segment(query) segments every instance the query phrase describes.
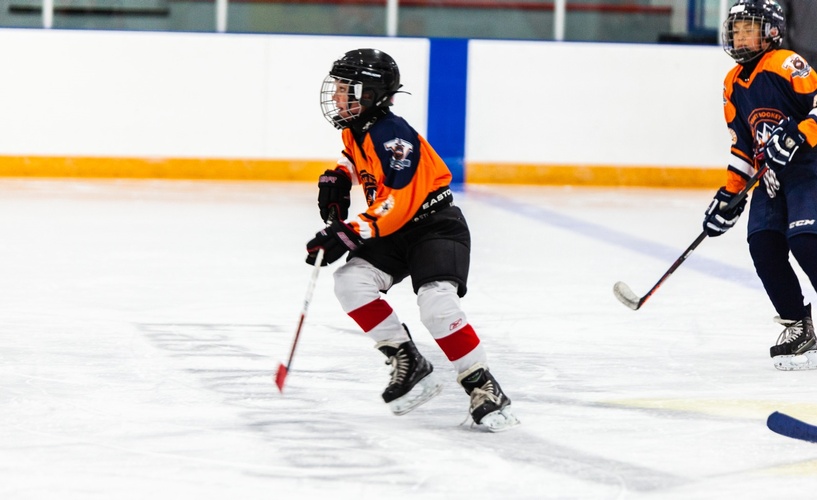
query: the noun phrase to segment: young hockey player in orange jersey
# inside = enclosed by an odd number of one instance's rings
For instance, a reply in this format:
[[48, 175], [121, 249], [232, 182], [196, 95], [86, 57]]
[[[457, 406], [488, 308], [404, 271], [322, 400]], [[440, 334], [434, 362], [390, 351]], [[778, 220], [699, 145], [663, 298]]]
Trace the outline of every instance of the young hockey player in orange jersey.
[[725, 186], [719, 189], [705, 214], [704, 229], [709, 236], [719, 236], [734, 225], [746, 204], [745, 200], [730, 211], [725, 210], [727, 203], [746, 186], [746, 181], [763, 165], [768, 167], [760, 185], [753, 191], [748, 223], [748, 244], [756, 271], [778, 316], [774, 319], [785, 327], [770, 353], [776, 368], [783, 370], [817, 369], [817, 349], [810, 304], [805, 305], [801, 285], [789, 260], [790, 251], [813, 285], [817, 288], [817, 147], [817, 74], [803, 57], [791, 51], [779, 49], [786, 30], [786, 20], [781, 8], [774, 0], [738, 0], [730, 10], [723, 31], [724, 50], [738, 63], [726, 76], [724, 90], [725, 117], [732, 138], [731, 157]]
[[[307, 243], [307, 262], [314, 265], [319, 248], [325, 251], [325, 264], [334, 262], [349, 252], [348, 260], [334, 273], [336, 295], [344, 311], [371, 337], [392, 366], [391, 381], [381, 396], [395, 414], [403, 415], [437, 395], [442, 387], [432, 374], [433, 366], [420, 354], [407, 329], [380, 294], [410, 276], [423, 323], [458, 373], [457, 379], [470, 397], [470, 413], [474, 422], [492, 431], [504, 430], [519, 423], [510, 408], [510, 401], [488, 368], [486, 355], [478, 336], [460, 307], [460, 298], [465, 295], [470, 261], [470, 232], [460, 209], [453, 202], [450, 171], [429, 143], [402, 118], [389, 111], [400, 85], [399, 67], [389, 55], [376, 49], [357, 49], [335, 61], [321, 88], [321, 108], [328, 121], [343, 132], [344, 153], [334, 170], [328, 170], [320, 177], [318, 203], [322, 219], [330, 224]], [[369, 208], [365, 212], [349, 217], [351, 185], [360, 183]]]

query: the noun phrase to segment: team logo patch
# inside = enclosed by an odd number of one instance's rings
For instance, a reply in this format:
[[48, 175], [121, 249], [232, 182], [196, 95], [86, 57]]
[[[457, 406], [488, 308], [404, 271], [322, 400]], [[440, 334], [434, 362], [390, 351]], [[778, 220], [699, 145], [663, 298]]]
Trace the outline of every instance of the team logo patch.
[[782, 68], [791, 71], [791, 76], [794, 78], [803, 78], [807, 77], [811, 70], [811, 68], [807, 62], [803, 60], [798, 54], [793, 54], [784, 61]]
[[376, 216], [381, 217], [385, 215], [393, 208], [395, 203], [393, 196], [389, 195], [387, 199], [380, 204], [375, 210], [374, 212]]
[[377, 182], [375, 176], [368, 172], [364, 170], [359, 173], [361, 181], [365, 194], [366, 198], [367, 206], [371, 206], [375, 202], [377, 194]]
[[390, 167], [397, 171], [402, 170], [411, 166], [411, 160], [407, 159], [415, 147], [409, 142], [400, 138], [396, 138], [392, 140], [384, 143], [384, 147], [391, 152], [392, 156], [390, 160]]
[[738, 138], [736, 132], [731, 128], [728, 129], [731, 139], [731, 144], [733, 145], [737, 144]]
[[785, 117], [780, 111], [772, 108], [758, 108], [751, 113], [748, 119], [750, 125], [753, 131], [754, 129], [755, 145], [765, 144], [774, 129], [778, 127], [779, 122]]

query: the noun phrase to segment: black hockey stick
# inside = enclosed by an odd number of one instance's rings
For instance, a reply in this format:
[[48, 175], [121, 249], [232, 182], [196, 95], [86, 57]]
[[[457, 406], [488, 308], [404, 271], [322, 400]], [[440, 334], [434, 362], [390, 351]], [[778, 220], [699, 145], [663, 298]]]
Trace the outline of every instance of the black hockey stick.
[[[674, 272], [679, 267], [683, 264], [692, 253], [703, 241], [707, 236], [706, 232], [702, 231], [698, 236], [675, 261], [651, 289], [642, 297], [637, 296], [626, 283], [620, 281], [614, 284], [613, 292], [617, 299], [632, 310], [638, 310]], [[768, 167], [763, 162], [761, 167], [747, 182], [746, 187], [735, 196], [727, 205], [723, 211], [729, 211], [739, 204], [765, 173]]]
[[775, 411], [767, 418], [767, 427], [774, 432], [787, 437], [813, 442], [817, 442], [817, 426], [806, 423], [783, 413]]

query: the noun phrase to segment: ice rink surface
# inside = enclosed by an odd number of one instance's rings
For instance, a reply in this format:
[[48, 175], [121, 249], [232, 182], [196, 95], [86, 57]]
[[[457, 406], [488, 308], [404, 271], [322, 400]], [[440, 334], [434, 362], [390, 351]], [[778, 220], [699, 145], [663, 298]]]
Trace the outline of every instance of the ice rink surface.
[[276, 368], [288, 355], [311, 270], [303, 261], [305, 242], [320, 228], [314, 184], [159, 181], [73, 181], [4, 179], [0, 181], [0, 489], [1, 499], [369, 499], [723, 499], [810, 498], [817, 490], [817, 445], [774, 435], [764, 422], [775, 409], [817, 424], [817, 372], [779, 372], [767, 355], [781, 328], [753, 270], [745, 240], [745, 219], [726, 236], [706, 241], [639, 311], [628, 310], [613, 297], [612, 284], [622, 279], [642, 296], [698, 234], [703, 211], [715, 191], [474, 186], [456, 194], [473, 232], [471, 277], [463, 306], [488, 351], [491, 368], [510, 397], [523, 425], [496, 435], [460, 425], [467, 415], [467, 399], [449, 363], [422, 326], [408, 282], [396, 286], [387, 296], [446, 385], [438, 398], [402, 418], [393, 416], [379, 398], [390, 373], [384, 358], [341, 310], [332, 292], [332, 266], [322, 270], [285, 391], [280, 395], [272, 380]]

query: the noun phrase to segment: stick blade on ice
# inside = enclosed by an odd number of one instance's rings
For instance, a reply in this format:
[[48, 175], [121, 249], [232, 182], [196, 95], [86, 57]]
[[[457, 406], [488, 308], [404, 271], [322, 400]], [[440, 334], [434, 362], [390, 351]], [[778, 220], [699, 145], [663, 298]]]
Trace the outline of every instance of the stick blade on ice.
[[281, 363], [278, 368], [275, 378], [275, 385], [279, 388], [279, 392], [283, 392], [283, 388], [284, 384], [288, 371], [286, 366]]
[[774, 412], [767, 418], [767, 427], [774, 432], [792, 438], [812, 442], [817, 442], [817, 426], [806, 423], [783, 413], [778, 412]]
[[617, 299], [626, 306], [633, 310], [637, 310], [640, 308], [641, 304], [640, 298], [632, 291], [628, 285], [621, 281], [614, 283], [613, 292]]

